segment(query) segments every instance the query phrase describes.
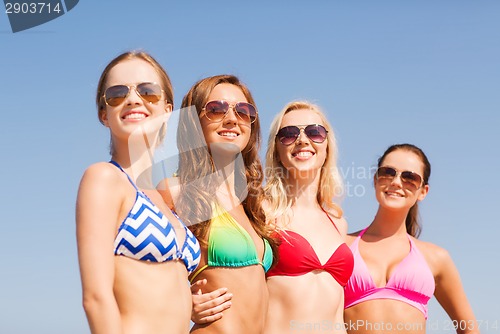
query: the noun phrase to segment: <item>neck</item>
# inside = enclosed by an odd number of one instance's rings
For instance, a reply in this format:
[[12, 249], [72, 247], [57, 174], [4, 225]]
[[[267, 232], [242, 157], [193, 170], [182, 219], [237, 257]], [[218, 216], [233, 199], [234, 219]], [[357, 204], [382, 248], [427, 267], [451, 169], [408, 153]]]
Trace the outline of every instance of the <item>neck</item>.
[[154, 150], [148, 149], [140, 151], [138, 150], [131, 150], [128, 145], [124, 145], [114, 144], [114, 151], [111, 158], [118, 163], [131, 177], [135, 182], [140, 183], [140, 188], [154, 189], [152, 177], [153, 151]]
[[317, 196], [319, 188], [319, 173], [315, 173], [312, 177], [306, 178], [299, 178], [293, 177], [296, 175], [290, 175], [287, 181], [288, 195], [294, 199], [294, 206], [309, 207], [314, 207], [318, 208], [320, 205], [317, 200]]
[[247, 183], [245, 177], [244, 163], [242, 155], [235, 145], [212, 144], [210, 147], [210, 151], [217, 175], [222, 178], [221, 186], [217, 188], [217, 192], [235, 195], [235, 191], [236, 185], [242, 182]]
[[377, 213], [373, 221], [370, 225], [368, 229], [370, 234], [379, 236], [383, 237], [387, 237], [397, 235], [405, 235], [407, 234], [405, 222], [408, 211], [401, 212], [395, 211], [391, 211], [383, 208], [379, 206]]

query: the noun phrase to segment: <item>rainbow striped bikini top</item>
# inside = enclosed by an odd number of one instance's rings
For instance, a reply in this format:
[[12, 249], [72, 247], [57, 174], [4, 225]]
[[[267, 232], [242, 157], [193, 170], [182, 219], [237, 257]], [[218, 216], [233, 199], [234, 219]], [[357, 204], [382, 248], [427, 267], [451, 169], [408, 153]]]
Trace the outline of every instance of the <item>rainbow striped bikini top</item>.
[[190, 281], [194, 283], [194, 280], [201, 272], [209, 267], [226, 267], [235, 268], [256, 265], [261, 265], [266, 273], [271, 266], [273, 261], [273, 256], [271, 247], [269, 243], [266, 239], [262, 239], [264, 246], [264, 252], [260, 260], [254, 242], [248, 233], [231, 215], [218, 204], [214, 204], [213, 208], [214, 216], [211, 221], [210, 230], [208, 238], [207, 260], [207, 264], [199, 269], [190, 277]]

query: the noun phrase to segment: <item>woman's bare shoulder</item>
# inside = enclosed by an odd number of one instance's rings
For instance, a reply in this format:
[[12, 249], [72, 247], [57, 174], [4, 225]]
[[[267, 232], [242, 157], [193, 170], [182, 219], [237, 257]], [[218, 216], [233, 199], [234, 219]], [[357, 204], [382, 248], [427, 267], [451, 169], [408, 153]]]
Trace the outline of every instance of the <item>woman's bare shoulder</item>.
[[437, 245], [433, 243], [424, 241], [411, 237], [415, 244], [419, 250], [424, 256], [429, 265], [433, 268], [440, 268], [448, 264], [452, 261], [451, 257], [448, 251], [444, 248]]
[[117, 173], [118, 169], [114, 166], [109, 163], [105, 162], [99, 162], [91, 165], [86, 169], [82, 177], [82, 183], [93, 184], [97, 186], [103, 186], [119, 182], [120, 178], [120, 173]]

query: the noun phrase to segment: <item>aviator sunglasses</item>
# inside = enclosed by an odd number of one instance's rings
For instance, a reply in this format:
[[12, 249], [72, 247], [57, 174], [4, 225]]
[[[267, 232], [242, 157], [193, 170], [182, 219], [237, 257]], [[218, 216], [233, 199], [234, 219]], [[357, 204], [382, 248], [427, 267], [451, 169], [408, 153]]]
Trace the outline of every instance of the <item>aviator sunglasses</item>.
[[215, 122], [219, 122], [223, 120], [231, 107], [235, 113], [240, 120], [245, 123], [249, 124], [254, 123], [257, 117], [257, 112], [256, 108], [252, 104], [245, 102], [239, 102], [232, 104], [226, 101], [222, 100], [216, 100], [207, 102], [205, 106], [202, 110], [207, 118], [208, 119]]
[[109, 87], [105, 90], [104, 99], [107, 105], [113, 107], [119, 106], [128, 96], [132, 88], [135, 89], [136, 93], [145, 101], [151, 103], [157, 103], [161, 98], [163, 90], [159, 84], [150, 82], [145, 82], [135, 85], [117, 85]]
[[278, 132], [276, 136], [282, 144], [286, 146], [290, 145], [295, 142], [300, 135], [301, 130], [303, 130], [307, 137], [311, 140], [316, 143], [322, 143], [326, 140], [328, 131], [321, 125], [317, 124], [306, 125], [296, 126], [288, 126], [281, 128]]
[[377, 169], [376, 176], [377, 180], [392, 180], [399, 175], [401, 179], [402, 183], [408, 187], [409, 186], [413, 187], [418, 190], [423, 185], [423, 181], [422, 177], [418, 174], [414, 172], [408, 171], [404, 171], [398, 172], [395, 168], [384, 166], [386, 167], [380, 167]]

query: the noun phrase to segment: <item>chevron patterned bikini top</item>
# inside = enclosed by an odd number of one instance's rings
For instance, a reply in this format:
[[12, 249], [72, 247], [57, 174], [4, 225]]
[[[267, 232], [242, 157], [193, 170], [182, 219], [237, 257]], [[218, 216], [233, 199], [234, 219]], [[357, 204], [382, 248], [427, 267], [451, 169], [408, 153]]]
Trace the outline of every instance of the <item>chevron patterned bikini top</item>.
[[140, 191], [130, 177], [121, 167], [116, 161], [109, 161], [122, 171], [136, 190], [136, 197], [135, 202], [124, 220], [120, 226], [114, 242], [114, 255], [122, 255], [137, 260], [155, 262], [161, 262], [177, 260], [183, 261], [189, 274], [196, 269], [200, 261], [201, 254], [200, 250], [200, 246], [197, 240], [191, 232], [182, 222], [177, 215], [173, 212], [176, 218], [180, 221], [186, 232], [186, 237], [182, 247], [179, 248], [178, 240], [172, 225], [155, 204], [146, 196], [144, 192]]

